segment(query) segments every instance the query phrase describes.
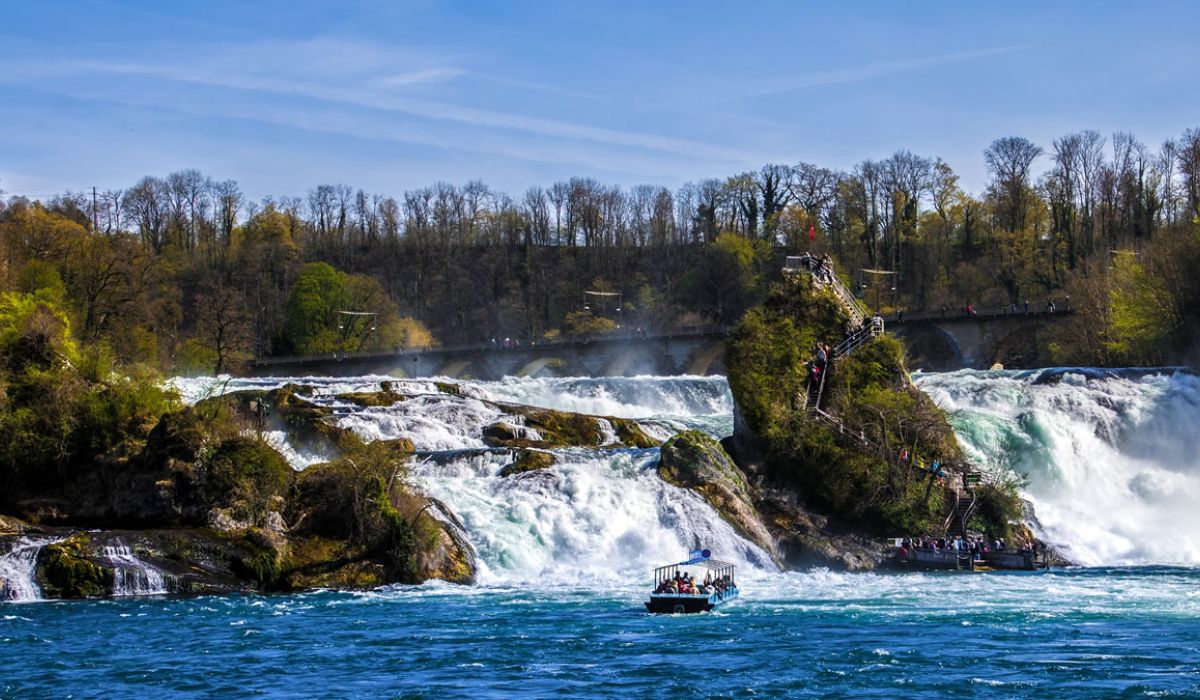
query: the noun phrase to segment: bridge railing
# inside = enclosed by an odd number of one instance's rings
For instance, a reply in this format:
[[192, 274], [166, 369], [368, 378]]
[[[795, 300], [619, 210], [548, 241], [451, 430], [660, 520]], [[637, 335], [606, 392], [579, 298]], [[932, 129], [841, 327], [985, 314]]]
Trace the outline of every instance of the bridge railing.
[[492, 343], [471, 343], [410, 348], [384, 351], [342, 352], [319, 355], [285, 356], [275, 356], [256, 358], [252, 364], [257, 367], [311, 362], [384, 359], [389, 358], [491, 351], [500, 352], [512, 352], [547, 348], [579, 346], [595, 343], [611, 343], [641, 340], [667, 340], [683, 338], [727, 335], [731, 327], [714, 324], [703, 324], [653, 332], [639, 331], [629, 331], [583, 336], [570, 336], [552, 339], [538, 339], [531, 341], [515, 341]]
[[1060, 309], [1048, 310], [1043, 307], [1038, 310], [1030, 309], [1027, 313], [1021, 306], [1014, 310], [1010, 307], [988, 307], [974, 309], [969, 312], [964, 309], [951, 309], [931, 311], [904, 311], [899, 314], [888, 314], [887, 321], [891, 324], [903, 324], [909, 322], [984, 320], [1030, 318], [1043, 318], [1070, 315], [1074, 313], [1073, 309]]

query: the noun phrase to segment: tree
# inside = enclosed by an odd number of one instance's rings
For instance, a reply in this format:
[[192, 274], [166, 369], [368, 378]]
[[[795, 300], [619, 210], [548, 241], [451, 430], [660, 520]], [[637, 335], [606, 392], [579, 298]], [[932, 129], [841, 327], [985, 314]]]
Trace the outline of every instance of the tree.
[[199, 289], [195, 339], [200, 341], [203, 347], [211, 351], [212, 361], [212, 373], [220, 375], [238, 366], [250, 358], [253, 345], [252, 318], [245, 305], [245, 299], [241, 292], [220, 278], [208, 282]]
[[996, 140], [984, 151], [985, 161], [993, 179], [990, 190], [993, 198], [997, 203], [997, 227], [1010, 231], [1018, 231], [1025, 228], [1030, 199], [1034, 196], [1030, 186], [1030, 172], [1032, 164], [1043, 150], [1028, 140], [1020, 137], [1006, 137]]

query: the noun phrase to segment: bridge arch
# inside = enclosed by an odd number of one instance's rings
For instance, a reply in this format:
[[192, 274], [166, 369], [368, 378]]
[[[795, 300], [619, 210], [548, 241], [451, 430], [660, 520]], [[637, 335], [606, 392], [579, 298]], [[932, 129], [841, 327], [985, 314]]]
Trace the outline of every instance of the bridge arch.
[[634, 376], [644, 374], [655, 374], [670, 373], [674, 371], [672, 364], [660, 348], [648, 345], [635, 345], [624, 348], [617, 353], [615, 357], [604, 366], [603, 376]]
[[565, 370], [570, 364], [562, 358], [553, 356], [543, 356], [525, 364], [514, 375], [518, 377], [559, 376], [566, 376]]
[[718, 369], [724, 369], [724, 359], [725, 343], [723, 340], [710, 343], [701, 347], [693, 353], [688, 359], [684, 369], [685, 373], [689, 375], [706, 376]]
[[1043, 346], [1041, 335], [1042, 323], [997, 328], [996, 333], [981, 344], [980, 355], [987, 360], [986, 367], [998, 362], [1008, 367], [1023, 368], [1044, 366], [1040, 351]]
[[474, 360], [466, 359], [460, 359], [458, 360], [452, 360], [443, 365], [436, 371], [435, 375], [451, 378], [470, 378], [468, 371]]
[[958, 369], [966, 366], [963, 350], [954, 334], [935, 324], [922, 324], [918, 325], [904, 325], [895, 329], [895, 334], [904, 341], [910, 367], [939, 371]]

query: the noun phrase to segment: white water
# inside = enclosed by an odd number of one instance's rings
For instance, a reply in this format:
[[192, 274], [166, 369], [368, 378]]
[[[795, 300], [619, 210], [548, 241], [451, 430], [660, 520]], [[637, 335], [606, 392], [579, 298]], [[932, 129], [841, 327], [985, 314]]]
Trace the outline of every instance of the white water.
[[168, 592], [165, 579], [162, 572], [138, 558], [128, 546], [118, 542], [114, 545], [103, 547], [101, 551], [101, 557], [114, 571], [113, 596], [139, 596], [164, 594]]
[[61, 539], [52, 537], [37, 537], [23, 536], [13, 539], [10, 551], [0, 556], [0, 600], [15, 602], [25, 602], [41, 600], [41, 590], [35, 579], [35, 571], [38, 554], [43, 547]]
[[1044, 538], [1065, 548], [1073, 559], [1084, 564], [1200, 564], [1200, 436], [1200, 379], [1193, 375], [1168, 371], [1151, 375], [1086, 371], [967, 371], [919, 376], [916, 383], [949, 413], [963, 445], [976, 460], [993, 471], [1009, 469], [1028, 477], [1024, 492], [1035, 507]]
[[[1200, 379], [1185, 373], [1146, 375], [1083, 371], [969, 371], [917, 375], [917, 384], [949, 412], [962, 443], [975, 461], [994, 473], [1012, 472], [1027, 476], [1024, 493], [1035, 506], [1041, 535], [1084, 564], [1200, 563], [1200, 432]], [[742, 541], [697, 496], [665, 486], [652, 472], [658, 451], [574, 451], [559, 451], [560, 464], [550, 470], [502, 480], [497, 473], [509, 459], [498, 454], [446, 456], [415, 466], [414, 477], [433, 495], [445, 501], [462, 518], [480, 555], [484, 580], [503, 582], [567, 578], [576, 570], [596, 578], [607, 575], [595, 566], [623, 575], [672, 558], [699, 541], [732, 560], [761, 565], [767, 558]], [[410, 438], [420, 450], [441, 451], [482, 448], [482, 427], [505, 416], [487, 402], [510, 402], [638, 419], [648, 431], [663, 439], [679, 429], [698, 427], [720, 437], [732, 431], [732, 402], [724, 379], [688, 377], [506, 379], [498, 382], [457, 382], [463, 396], [443, 395], [431, 381], [362, 377], [341, 379], [276, 378], [227, 381], [219, 389], [269, 388], [291, 382], [318, 387], [318, 399], [338, 408], [340, 424], [368, 439]], [[389, 380], [396, 391], [416, 398], [391, 407], [364, 409], [336, 402], [335, 393], [376, 389]], [[176, 384], [187, 397], [202, 396], [215, 380], [181, 380]], [[302, 457], [290, 457], [297, 468], [306, 466]]]
[[[536, 431], [522, 425], [524, 419], [498, 411], [495, 403], [514, 403], [642, 420], [648, 432], [663, 439], [680, 429], [698, 427], [721, 437], [732, 430], [732, 404], [726, 382], [720, 377], [509, 379], [497, 382], [455, 382], [461, 395], [443, 394], [432, 381], [366, 377], [330, 379], [281, 377], [260, 379], [180, 379], [173, 382], [187, 400], [194, 401], [214, 393], [252, 388], [267, 389], [293, 383], [316, 387], [315, 401], [335, 408], [338, 424], [369, 440], [410, 438], [418, 450], [445, 453], [414, 464], [412, 477], [427, 493], [445, 502], [462, 521], [478, 554], [481, 581], [488, 584], [546, 583], [578, 586], [580, 582], [611, 583], [644, 578], [651, 567], [681, 559], [689, 549], [703, 545], [721, 558], [751, 568], [775, 569], [767, 554], [741, 538], [697, 494], [665, 484], [656, 474], [658, 450], [555, 450], [559, 463], [550, 469], [502, 479], [498, 472], [513, 458], [505, 451], [481, 453], [483, 427], [502, 419], [537, 440]], [[352, 391], [378, 391], [385, 380], [410, 399], [392, 406], [364, 408], [336, 400], [335, 394]], [[292, 466], [304, 469], [314, 457], [285, 449]], [[601, 444], [610, 444], [618, 438], [607, 420], [601, 426]]]

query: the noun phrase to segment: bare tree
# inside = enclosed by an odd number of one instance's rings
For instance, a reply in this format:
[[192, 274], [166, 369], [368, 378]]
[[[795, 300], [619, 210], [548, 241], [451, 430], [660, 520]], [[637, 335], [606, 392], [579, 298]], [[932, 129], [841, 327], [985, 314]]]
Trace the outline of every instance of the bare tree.
[[1042, 149], [1023, 137], [1005, 137], [996, 140], [984, 151], [985, 161], [993, 179], [992, 194], [998, 206], [997, 221], [1000, 228], [1011, 231], [1019, 231], [1025, 228], [1032, 193], [1030, 185], [1031, 167], [1036, 158], [1042, 154]]

